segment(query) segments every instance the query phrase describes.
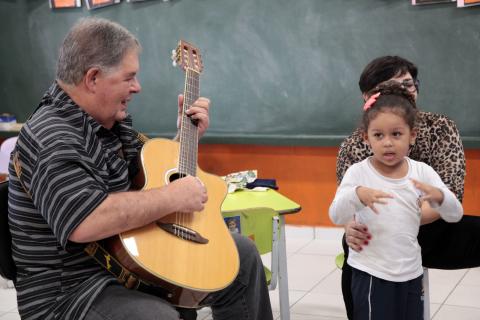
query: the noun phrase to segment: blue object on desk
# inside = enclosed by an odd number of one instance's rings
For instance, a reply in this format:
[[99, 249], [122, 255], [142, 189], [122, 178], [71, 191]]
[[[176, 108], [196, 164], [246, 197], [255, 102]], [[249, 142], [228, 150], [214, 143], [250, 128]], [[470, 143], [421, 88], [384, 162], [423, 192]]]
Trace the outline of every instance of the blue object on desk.
[[250, 183], [247, 183], [245, 188], [252, 189], [256, 187], [269, 187], [267, 188], [278, 190], [278, 187], [275, 179], [257, 179]]
[[8, 113], [1, 113], [0, 116], [0, 122], [6, 123], [9, 122], [16, 122], [16, 118], [15, 115]]

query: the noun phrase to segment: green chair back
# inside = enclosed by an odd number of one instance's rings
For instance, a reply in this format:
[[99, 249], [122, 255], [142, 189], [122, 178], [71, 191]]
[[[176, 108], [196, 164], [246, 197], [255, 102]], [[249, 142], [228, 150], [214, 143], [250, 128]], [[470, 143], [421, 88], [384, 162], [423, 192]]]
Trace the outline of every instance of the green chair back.
[[274, 217], [279, 215], [276, 211], [270, 208], [252, 208], [224, 213], [223, 216], [227, 225], [232, 232], [238, 232], [254, 241], [258, 250], [261, 255], [272, 251], [273, 230], [273, 226], [272, 222]]
[[[240, 233], [244, 236], [250, 238], [255, 244], [260, 255], [266, 254], [272, 252], [273, 246], [273, 218], [279, 215], [273, 208], [263, 207], [259, 208], [252, 208], [224, 213], [223, 214], [224, 220], [231, 232], [236, 232]], [[270, 285], [272, 280], [272, 271], [264, 266], [264, 268], [267, 284]], [[274, 288], [276, 285], [276, 281], [275, 283]]]
[[344, 264], [345, 256], [344, 258], [344, 254], [343, 252], [339, 254], [335, 257], [335, 263], [338, 269], [342, 269]]

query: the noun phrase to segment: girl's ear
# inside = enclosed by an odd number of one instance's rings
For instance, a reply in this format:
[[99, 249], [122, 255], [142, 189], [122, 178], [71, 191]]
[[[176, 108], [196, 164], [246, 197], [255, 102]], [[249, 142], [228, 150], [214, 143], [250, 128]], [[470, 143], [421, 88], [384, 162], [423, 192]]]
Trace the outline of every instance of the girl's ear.
[[418, 131], [418, 129], [417, 128], [413, 128], [411, 131], [410, 136], [410, 145], [414, 145], [415, 143]]
[[368, 136], [367, 132], [363, 130], [363, 133], [362, 133], [364, 141], [366, 141], [364, 142], [370, 146], [369, 139], [368, 141]]

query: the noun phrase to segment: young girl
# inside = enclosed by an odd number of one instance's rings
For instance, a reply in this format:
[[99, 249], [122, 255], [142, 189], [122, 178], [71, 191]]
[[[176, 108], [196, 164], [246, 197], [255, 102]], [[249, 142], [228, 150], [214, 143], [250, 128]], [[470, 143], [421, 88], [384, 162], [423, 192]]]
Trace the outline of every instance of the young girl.
[[463, 212], [461, 205], [452, 192], [445, 186], [436, 172], [428, 165], [407, 158], [409, 145], [414, 143], [416, 136], [415, 126], [416, 111], [414, 98], [397, 82], [387, 82], [374, 89], [364, 107], [363, 121], [364, 138], [375, 155], [349, 167], [338, 189], [329, 211], [331, 220], [336, 224], [345, 224], [353, 218], [366, 225], [372, 235], [369, 245], [359, 252], [351, 251], [347, 263], [353, 267], [352, 280], [352, 291], [354, 307], [354, 320], [385, 320], [423, 320], [422, 283], [422, 271], [421, 250], [417, 242], [417, 236], [422, 217], [421, 208], [432, 207], [448, 222], [455, 222], [461, 219]]

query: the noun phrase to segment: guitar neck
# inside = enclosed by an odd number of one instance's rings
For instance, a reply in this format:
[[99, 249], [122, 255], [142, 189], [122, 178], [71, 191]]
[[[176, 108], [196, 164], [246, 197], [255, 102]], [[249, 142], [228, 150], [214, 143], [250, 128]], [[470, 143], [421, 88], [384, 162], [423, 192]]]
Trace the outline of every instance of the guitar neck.
[[183, 175], [189, 175], [196, 176], [197, 161], [198, 153], [198, 129], [196, 121], [192, 121], [185, 113], [190, 107], [199, 97], [199, 73], [187, 67], [185, 74], [185, 79], [184, 98], [180, 134], [180, 144], [179, 167], [179, 173]]

